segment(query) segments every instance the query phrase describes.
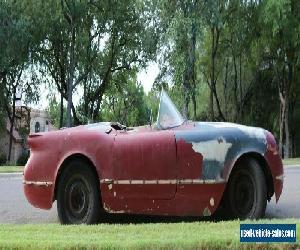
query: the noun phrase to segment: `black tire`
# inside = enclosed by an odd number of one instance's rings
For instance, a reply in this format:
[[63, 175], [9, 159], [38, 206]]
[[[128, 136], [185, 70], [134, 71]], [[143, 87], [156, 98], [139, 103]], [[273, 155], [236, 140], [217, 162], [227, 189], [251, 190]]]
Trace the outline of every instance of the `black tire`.
[[228, 217], [232, 218], [247, 219], [258, 219], [264, 217], [266, 208], [267, 200], [267, 190], [266, 181], [263, 170], [256, 160], [248, 158], [241, 160], [233, 170], [231, 174], [228, 182], [224, 199], [225, 206], [225, 210]]
[[99, 186], [97, 178], [93, 172], [90, 167], [86, 162], [79, 160], [74, 160], [68, 164], [61, 174], [58, 181], [57, 192], [57, 207], [58, 215], [59, 219], [62, 224], [93, 224], [99, 222], [100, 212], [100, 193]]

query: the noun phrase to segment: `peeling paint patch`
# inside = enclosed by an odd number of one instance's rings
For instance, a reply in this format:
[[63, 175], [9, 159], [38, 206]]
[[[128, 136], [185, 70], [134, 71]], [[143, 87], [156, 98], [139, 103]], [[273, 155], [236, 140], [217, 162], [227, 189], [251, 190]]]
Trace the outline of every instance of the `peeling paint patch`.
[[279, 175], [274, 178], [277, 180], [283, 181], [284, 179], [284, 174], [280, 175]]
[[108, 187], [110, 191], [112, 188], [112, 184], [109, 184]]
[[212, 196], [210, 200], [210, 205], [213, 207], [215, 203], [214, 202], [214, 198]]
[[116, 197], [116, 192], [114, 191], [113, 195], [114, 193], [114, 197]]
[[203, 211], [203, 216], [211, 216], [211, 212], [207, 206]]
[[119, 214], [123, 213], [125, 213], [127, 212], [123, 210], [119, 210], [117, 211], [113, 210], [108, 206], [104, 203], [103, 202], [103, 206], [104, 210], [108, 212], [109, 213], [118, 213], [116, 214], [121, 213]]
[[231, 147], [233, 143], [227, 143], [225, 139], [223, 138], [217, 140], [213, 140], [200, 142], [192, 142], [192, 147], [195, 152], [200, 153], [203, 155], [203, 159], [204, 161], [211, 160], [219, 162], [224, 162], [228, 151]]

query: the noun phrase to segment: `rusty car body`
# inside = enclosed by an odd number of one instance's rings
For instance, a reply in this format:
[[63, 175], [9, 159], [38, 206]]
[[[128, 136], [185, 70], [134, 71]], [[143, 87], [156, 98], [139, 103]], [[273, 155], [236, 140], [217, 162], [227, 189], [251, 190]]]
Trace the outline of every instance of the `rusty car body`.
[[234, 218], [259, 218], [264, 216], [267, 202], [274, 194], [277, 202], [281, 194], [283, 185], [283, 170], [282, 163], [274, 137], [271, 133], [263, 129], [229, 123], [213, 122], [194, 122], [184, 120], [166, 93], [162, 90], [158, 115], [156, 124], [128, 129], [119, 124], [107, 122], [87, 125], [51, 132], [30, 134], [28, 140], [32, 152], [24, 171], [24, 191], [28, 200], [33, 206], [49, 210], [56, 199], [58, 212], [61, 223], [67, 224], [80, 223], [97, 223], [103, 210], [109, 213], [125, 213], [155, 215], [194, 216], [210, 216], [221, 206]]

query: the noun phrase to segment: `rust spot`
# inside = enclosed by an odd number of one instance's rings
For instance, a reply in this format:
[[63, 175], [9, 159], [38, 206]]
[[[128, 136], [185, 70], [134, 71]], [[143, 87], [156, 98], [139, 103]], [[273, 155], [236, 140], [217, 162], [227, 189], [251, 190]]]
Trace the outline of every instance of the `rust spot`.
[[124, 210], [120, 210], [116, 211], [111, 209], [111, 208], [104, 203], [103, 202], [103, 206], [104, 210], [105, 210], [110, 213], [125, 213], [125, 211]]
[[211, 216], [211, 212], [207, 206], [203, 211], [203, 216]]

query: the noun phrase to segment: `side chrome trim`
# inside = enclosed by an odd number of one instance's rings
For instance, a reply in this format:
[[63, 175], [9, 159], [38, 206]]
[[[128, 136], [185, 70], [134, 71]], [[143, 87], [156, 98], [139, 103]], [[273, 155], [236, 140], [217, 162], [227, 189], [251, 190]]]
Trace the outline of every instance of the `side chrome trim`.
[[204, 179], [181, 179], [157, 180], [122, 180], [104, 179], [100, 179], [100, 183], [103, 184], [115, 184], [120, 185], [124, 184], [129, 185], [138, 185], [157, 184], [178, 184], [182, 185], [187, 184], [210, 184], [225, 183], [226, 181], [222, 179], [223, 180], [208, 179], [202, 180]]
[[26, 185], [42, 186], [47, 186], [45, 187], [52, 186], [53, 184], [53, 182], [48, 182], [32, 181], [27, 181], [23, 180], [23, 184]]

